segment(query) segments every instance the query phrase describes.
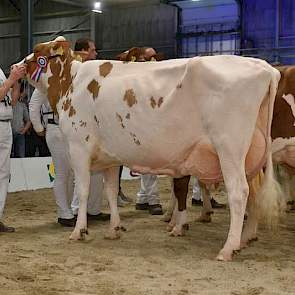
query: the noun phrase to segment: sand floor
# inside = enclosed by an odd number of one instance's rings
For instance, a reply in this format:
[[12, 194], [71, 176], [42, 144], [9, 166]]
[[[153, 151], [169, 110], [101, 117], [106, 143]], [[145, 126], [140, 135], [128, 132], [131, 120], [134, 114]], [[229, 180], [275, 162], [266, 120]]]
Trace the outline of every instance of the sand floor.
[[[5, 214], [5, 222], [16, 227], [17, 231], [13, 234], [0, 234], [1, 247], [0, 258], [0, 295], [7, 295], [44, 295], [99, 294], [146, 295], [225, 294], [238, 295], [295, 294], [295, 213], [289, 213], [276, 234], [263, 230], [259, 231], [259, 240], [235, 256], [233, 261], [226, 263], [213, 260], [226, 239], [229, 223], [229, 209], [215, 210], [212, 224], [200, 224], [196, 220], [200, 213], [200, 207], [188, 207], [190, 229], [184, 237], [178, 238], [169, 237], [166, 231], [166, 223], [160, 221], [161, 216], [150, 216], [146, 211], [136, 211], [133, 204], [120, 209], [122, 220], [128, 231], [123, 234], [120, 240], [111, 241], [102, 238], [108, 226], [107, 222], [90, 222], [89, 233], [85, 242], [73, 242], [68, 239], [71, 229], [64, 228], [56, 223], [55, 205], [51, 189], [9, 194]], [[160, 178], [159, 186], [162, 203], [166, 207], [170, 192], [170, 178]], [[139, 186], [139, 180], [123, 181], [124, 192], [134, 199]], [[219, 201], [227, 202], [223, 193], [218, 196]], [[192, 204], [190, 198], [187, 204]]]

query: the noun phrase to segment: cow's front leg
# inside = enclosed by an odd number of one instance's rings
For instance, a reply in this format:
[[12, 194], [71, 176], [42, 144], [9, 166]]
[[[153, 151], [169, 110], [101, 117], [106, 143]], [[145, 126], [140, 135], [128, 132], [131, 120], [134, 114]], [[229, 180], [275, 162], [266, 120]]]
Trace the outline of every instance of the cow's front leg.
[[211, 201], [210, 193], [206, 185], [200, 182], [201, 192], [202, 190], [203, 202], [203, 206], [202, 210], [201, 215], [197, 220], [197, 221], [205, 223], [210, 223], [211, 221], [211, 214], [213, 214], [214, 213], [212, 208]]
[[108, 239], [118, 239], [120, 236], [120, 232], [121, 230], [125, 231], [125, 228], [120, 225], [120, 218], [118, 210], [117, 202], [117, 198], [119, 189], [119, 167], [114, 167], [116, 168], [110, 168], [105, 170], [104, 173], [104, 186], [105, 192], [107, 196], [110, 208], [111, 214], [110, 226], [109, 231], [105, 234], [105, 238]]
[[[188, 190], [188, 186], [190, 178], [190, 176], [184, 176], [186, 177], [178, 178], [179, 179], [174, 178], [173, 181], [174, 186], [173, 187], [175, 196], [177, 200], [178, 205], [177, 207], [178, 211], [175, 217], [174, 216], [176, 222], [171, 232], [170, 233], [171, 236], [183, 236], [184, 234], [184, 230], [188, 228], [187, 220], [186, 203], [187, 196]], [[176, 207], [174, 211], [176, 214]]]
[[[176, 199], [174, 192], [174, 189], [173, 178], [171, 178], [171, 198], [170, 198], [167, 210], [164, 215], [161, 219], [162, 221], [169, 222], [172, 220], [173, 213], [175, 208], [177, 204]], [[173, 226], [169, 231], [174, 227], [175, 226]]]
[[85, 234], [88, 234], [87, 225], [87, 205], [89, 192], [90, 178], [90, 174], [89, 165], [87, 160], [83, 161], [80, 156], [75, 158], [81, 160], [76, 162], [72, 163], [73, 171], [74, 169], [75, 185], [75, 192], [79, 199], [79, 207], [77, 220], [74, 231], [71, 233], [70, 238], [72, 240], [85, 240]]

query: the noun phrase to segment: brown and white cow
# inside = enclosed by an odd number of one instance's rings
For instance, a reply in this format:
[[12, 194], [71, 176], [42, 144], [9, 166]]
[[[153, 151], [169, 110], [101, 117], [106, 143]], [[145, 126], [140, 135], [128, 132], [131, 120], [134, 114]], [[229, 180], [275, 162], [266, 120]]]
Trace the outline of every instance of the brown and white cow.
[[287, 198], [294, 199], [294, 192], [292, 192], [290, 181], [295, 174], [295, 66], [282, 66], [276, 68], [280, 71], [281, 77], [275, 102], [271, 133], [273, 141], [272, 145], [273, 159], [274, 163], [282, 165], [285, 172], [285, 176], [282, 180], [284, 183]]
[[[276, 67], [280, 72], [281, 76], [274, 104], [273, 117], [271, 130], [273, 159], [273, 163], [281, 166], [277, 167], [279, 174], [281, 183], [283, 184], [286, 201], [292, 199], [294, 193], [292, 190], [292, 178], [295, 174], [295, 66], [282, 66]], [[244, 241], [254, 239], [256, 238], [258, 221], [259, 210], [255, 205], [255, 193], [263, 177], [261, 172], [253, 182], [250, 182], [250, 187], [253, 186], [252, 191], [252, 197], [248, 199], [249, 201], [248, 208], [249, 216], [243, 231]], [[206, 218], [206, 213], [211, 211], [210, 206], [204, 206], [202, 213], [201, 220], [210, 220]], [[180, 192], [187, 190], [185, 181], [178, 185], [177, 191]], [[209, 192], [203, 194], [207, 197]]]
[[[277, 173], [282, 174], [279, 181], [283, 184], [285, 197], [282, 201], [283, 210], [285, 206], [284, 200], [286, 204], [292, 193], [291, 189], [291, 183], [292, 178], [295, 174], [295, 66], [281, 66], [276, 68], [280, 71], [281, 77], [278, 87], [273, 110], [273, 118], [271, 127], [272, 147], [272, 153], [273, 163], [282, 167], [277, 167]], [[257, 207], [257, 202], [255, 202], [255, 195], [263, 177], [261, 173], [251, 185], [252, 191], [251, 193], [253, 197], [249, 198], [248, 207], [248, 218], [242, 235], [250, 240], [256, 238], [258, 222], [259, 211], [263, 205], [265, 210], [271, 210], [268, 206], [268, 202], [260, 203], [260, 207]]]
[[[256, 174], [268, 159], [265, 187], [271, 187], [268, 197], [272, 200], [277, 197], [273, 188], [272, 167], [270, 130], [275, 93], [280, 76], [278, 71], [259, 59], [231, 56], [200, 57], [145, 63], [126, 63], [118, 61], [91, 61], [84, 63], [75, 60], [69, 47], [69, 43], [60, 37], [53, 41], [37, 45], [34, 49], [34, 53], [26, 58], [28, 81], [40, 91], [47, 95], [52, 108], [59, 114], [60, 127], [67, 140], [76, 182], [80, 205], [76, 227], [71, 235], [70, 239], [81, 239], [87, 231], [86, 211], [90, 174], [90, 170], [102, 170], [104, 174], [106, 193], [108, 197], [111, 211], [111, 221], [108, 237], [116, 238], [121, 227], [117, 204], [118, 178], [118, 167], [122, 164], [139, 173], [165, 174], [175, 177], [194, 175], [206, 184], [220, 181], [223, 177], [228, 194], [231, 217], [230, 227], [227, 241], [217, 257], [221, 260], [230, 260], [234, 251], [239, 249], [244, 215], [249, 190], [246, 177]], [[185, 220], [185, 211], [178, 217]]]
[[295, 66], [282, 66], [284, 67], [277, 67], [281, 74], [281, 80], [280, 80], [277, 94], [274, 107], [274, 111], [272, 125], [271, 134], [273, 141], [272, 145], [273, 159], [275, 163], [282, 164], [286, 165], [291, 168], [295, 168]]

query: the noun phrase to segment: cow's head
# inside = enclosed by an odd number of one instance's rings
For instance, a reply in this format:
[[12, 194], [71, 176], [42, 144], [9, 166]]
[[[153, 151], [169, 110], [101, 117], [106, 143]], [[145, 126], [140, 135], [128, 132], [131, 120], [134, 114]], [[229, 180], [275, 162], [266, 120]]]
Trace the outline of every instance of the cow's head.
[[54, 40], [49, 42], [37, 44], [34, 48], [33, 53], [25, 58], [25, 62], [27, 65], [27, 81], [43, 93], [47, 95], [52, 108], [56, 113], [56, 105], [60, 98], [67, 93], [72, 83], [71, 68], [71, 63], [74, 58], [69, 42], [63, 37], [58, 37]]
[[129, 61], [139, 62], [152, 61], [158, 61], [164, 59], [163, 54], [159, 53], [156, 53], [156, 52], [153, 48], [149, 47], [134, 47], [118, 55], [117, 58], [118, 60], [130, 62]]
[[58, 37], [54, 40], [49, 42], [37, 44], [34, 48], [33, 53], [25, 58], [25, 62], [27, 65], [27, 78], [30, 84], [37, 88], [39, 88], [41, 84], [46, 84], [46, 81], [50, 75], [57, 73], [59, 66], [55, 66], [58, 64], [64, 62], [69, 54], [69, 42], [63, 37]]

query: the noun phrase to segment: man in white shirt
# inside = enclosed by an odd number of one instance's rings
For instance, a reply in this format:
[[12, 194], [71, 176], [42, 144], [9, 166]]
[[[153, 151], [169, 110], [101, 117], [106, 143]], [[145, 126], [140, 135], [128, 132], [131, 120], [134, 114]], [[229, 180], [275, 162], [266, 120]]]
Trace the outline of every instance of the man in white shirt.
[[[2, 219], [7, 195], [9, 181], [10, 171], [10, 158], [12, 143], [12, 137], [11, 122], [13, 114], [12, 107], [11, 105], [16, 103], [20, 93], [19, 92], [20, 86], [17, 81], [25, 75], [26, 71], [26, 67], [14, 65], [11, 69], [8, 79], [7, 79], [1, 68], [0, 71], [0, 220]], [[0, 232], [13, 232], [16, 230], [12, 227], [7, 227], [4, 223], [0, 221]]]

